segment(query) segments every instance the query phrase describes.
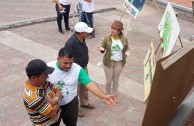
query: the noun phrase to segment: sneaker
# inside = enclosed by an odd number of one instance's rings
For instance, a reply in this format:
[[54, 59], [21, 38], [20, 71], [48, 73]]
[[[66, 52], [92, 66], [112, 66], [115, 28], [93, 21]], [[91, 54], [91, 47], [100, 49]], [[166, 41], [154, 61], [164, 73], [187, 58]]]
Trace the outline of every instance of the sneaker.
[[96, 107], [92, 104], [87, 104], [89, 105], [82, 105], [80, 106], [86, 108], [90, 109], [94, 109]]
[[78, 111], [78, 117], [84, 117], [84, 113], [80, 111]]
[[59, 33], [64, 34], [63, 30], [59, 30], [58, 28]]

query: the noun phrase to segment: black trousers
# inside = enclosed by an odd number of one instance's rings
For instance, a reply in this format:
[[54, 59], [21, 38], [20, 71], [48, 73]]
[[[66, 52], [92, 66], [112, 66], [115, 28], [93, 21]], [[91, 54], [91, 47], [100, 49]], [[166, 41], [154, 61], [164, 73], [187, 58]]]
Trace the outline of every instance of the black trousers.
[[56, 3], [57, 20], [58, 30], [61, 30], [62, 32], [62, 26], [61, 21], [62, 23], [62, 18], [64, 15], [64, 20], [65, 28], [69, 28], [69, 19], [70, 5], [64, 5], [60, 4], [64, 7], [62, 8], [65, 8], [65, 12], [66, 10], [65, 14], [62, 15], [60, 14], [58, 5]]
[[67, 126], [77, 126], [78, 112], [78, 97], [76, 96], [71, 102], [65, 105], [61, 106], [60, 105], [61, 111], [59, 125], [62, 117], [63, 123]]

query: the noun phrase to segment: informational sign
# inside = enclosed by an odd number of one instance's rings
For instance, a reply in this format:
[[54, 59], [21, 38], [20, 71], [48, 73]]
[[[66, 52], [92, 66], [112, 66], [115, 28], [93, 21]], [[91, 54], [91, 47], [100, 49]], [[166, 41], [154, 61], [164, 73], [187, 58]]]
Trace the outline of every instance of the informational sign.
[[168, 56], [171, 52], [174, 46], [180, 32], [180, 27], [178, 22], [174, 11], [169, 1], [167, 5], [167, 6], [161, 21], [158, 27], [161, 43], [161, 48], [163, 55], [162, 53], [162, 57]]
[[128, 1], [130, 0], [125, 0], [124, 5], [125, 9], [126, 8], [130, 15], [132, 15], [135, 19], [139, 11], [137, 8], [132, 5], [133, 4]]
[[146, 56], [144, 60], [144, 93], [145, 93], [144, 97], [144, 101], [146, 101], [150, 93], [152, 83], [154, 75], [155, 67], [155, 60], [154, 47], [152, 41], [149, 48], [149, 49]]
[[128, 0], [129, 2], [130, 3], [136, 8], [140, 11], [143, 7], [145, 0]]

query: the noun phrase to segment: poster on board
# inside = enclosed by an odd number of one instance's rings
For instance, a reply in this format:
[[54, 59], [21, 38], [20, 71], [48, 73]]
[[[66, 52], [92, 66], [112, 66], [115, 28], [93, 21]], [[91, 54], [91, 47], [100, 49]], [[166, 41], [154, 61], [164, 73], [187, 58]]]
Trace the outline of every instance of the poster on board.
[[174, 46], [180, 32], [180, 27], [174, 11], [169, 1], [168, 3], [163, 16], [161, 21], [158, 27], [159, 34], [161, 42], [161, 45], [162, 57], [164, 57], [168, 56], [171, 52]]
[[135, 18], [136, 18], [139, 11], [139, 10], [130, 3], [129, 0], [125, 0], [124, 5], [124, 6], [132, 17]]
[[144, 60], [144, 102], [146, 101], [150, 93], [151, 89], [151, 87], [154, 75], [155, 67], [155, 63], [156, 65], [155, 60], [155, 56], [153, 43], [151, 42], [149, 49], [146, 56]]
[[128, 0], [129, 2], [130, 3], [137, 9], [140, 11], [142, 9], [145, 2], [145, 0]]

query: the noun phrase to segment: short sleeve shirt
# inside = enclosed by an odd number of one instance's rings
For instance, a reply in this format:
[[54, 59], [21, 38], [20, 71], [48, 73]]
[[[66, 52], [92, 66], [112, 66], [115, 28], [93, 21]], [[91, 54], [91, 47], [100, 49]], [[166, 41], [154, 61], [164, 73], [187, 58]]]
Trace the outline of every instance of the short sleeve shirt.
[[121, 61], [123, 59], [123, 55], [122, 50], [123, 52], [123, 47], [122, 43], [120, 39], [117, 39], [117, 40], [112, 37], [111, 36], [112, 41], [111, 52], [111, 61]]

